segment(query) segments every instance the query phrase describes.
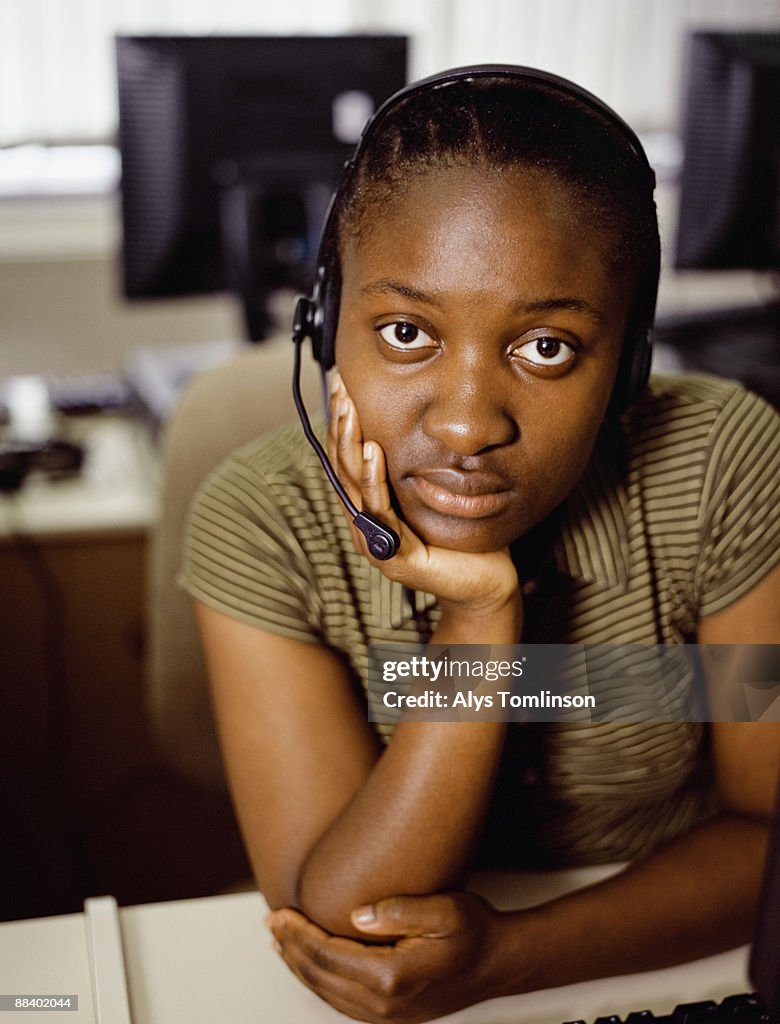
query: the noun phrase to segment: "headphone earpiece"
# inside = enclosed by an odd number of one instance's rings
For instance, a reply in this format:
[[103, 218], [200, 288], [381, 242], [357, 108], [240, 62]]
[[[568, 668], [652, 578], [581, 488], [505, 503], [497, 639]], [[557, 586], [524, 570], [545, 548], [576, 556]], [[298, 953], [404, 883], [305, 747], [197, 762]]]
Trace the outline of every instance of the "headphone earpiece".
[[646, 387], [650, 373], [652, 358], [652, 332], [643, 324], [628, 329], [623, 344], [620, 362], [610, 404], [611, 408], [616, 412], [622, 412], [639, 398]]
[[324, 371], [330, 370], [335, 363], [335, 338], [338, 321], [340, 290], [339, 274], [335, 274], [330, 277], [325, 273], [325, 268], [321, 265], [317, 271], [317, 276], [311, 297], [302, 297], [297, 300], [293, 319], [292, 334], [294, 343], [302, 343], [307, 337], [311, 340], [314, 359]]
[[306, 297], [299, 297], [295, 307], [292, 326], [292, 339], [294, 343], [301, 344], [307, 337], [313, 340], [315, 332], [316, 306], [314, 299]]
[[312, 338], [314, 356], [324, 371], [330, 370], [335, 364], [335, 345], [339, 314], [341, 283], [340, 276], [336, 270], [329, 274], [325, 273], [324, 268], [320, 268], [318, 286], [316, 291], [317, 321], [319, 325], [316, 336]]
[[[632, 364], [627, 391], [627, 404], [630, 404], [638, 399], [646, 387], [650, 374], [652, 358], [652, 344], [653, 338], [652, 329], [648, 327], [631, 347], [633, 353]], [[629, 345], [629, 340], [625, 343]]]

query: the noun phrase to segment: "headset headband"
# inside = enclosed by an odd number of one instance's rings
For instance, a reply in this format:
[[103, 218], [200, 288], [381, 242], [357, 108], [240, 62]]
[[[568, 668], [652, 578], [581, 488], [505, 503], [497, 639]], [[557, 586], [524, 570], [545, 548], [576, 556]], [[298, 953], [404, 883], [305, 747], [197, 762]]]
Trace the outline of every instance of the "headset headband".
[[646, 172], [651, 190], [655, 188], [656, 180], [655, 173], [648, 160], [639, 138], [627, 122], [602, 100], [587, 90], [565, 78], [539, 69], [517, 65], [493, 64], [482, 64], [446, 70], [416, 81], [399, 90], [383, 102], [365, 124], [355, 150], [344, 166], [346, 171], [355, 165], [371, 137], [389, 112], [401, 103], [421, 92], [443, 88], [453, 84], [484, 78], [497, 78], [514, 79], [546, 85], [561, 93], [581, 102], [603, 116], [613, 128], [618, 130]]

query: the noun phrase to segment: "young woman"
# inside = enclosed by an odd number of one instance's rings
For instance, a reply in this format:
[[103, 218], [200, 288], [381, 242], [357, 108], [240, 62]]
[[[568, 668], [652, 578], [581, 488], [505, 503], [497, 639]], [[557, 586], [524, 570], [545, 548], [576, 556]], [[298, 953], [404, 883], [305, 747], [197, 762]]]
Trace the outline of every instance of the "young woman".
[[[501, 722], [400, 722], [392, 732], [367, 723], [365, 696], [370, 643], [773, 643], [780, 623], [777, 476], [780, 436], [776, 413], [734, 384], [703, 378], [661, 380], [646, 388], [641, 364], [658, 282], [658, 237], [650, 171], [636, 139], [615, 115], [571, 84], [524, 69], [480, 69], [452, 74], [404, 93], [376, 119], [338, 193], [323, 244], [326, 328], [336, 335], [327, 445], [336, 473], [356, 503], [398, 532], [401, 547], [392, 559], [377, 562], [347, 518], [300, 430], [285, 430], [240, 452], [209, 480], [193, 510], [182, 578], [196, 600], [231, 787], [259, 887], [274, 910], [269, 921], [281, 955], [303, 982], [343, 1012], [364, 1020], [423, 1021], [493, 996], [668, 964], [735, 945], [749, 936], [780, 759], [780, 734], [772, 724], [509, 725]], [[611, 880], [526, 912], [500, 913], [463, 888], [473, 865], [545, 866], [633, 860]]]

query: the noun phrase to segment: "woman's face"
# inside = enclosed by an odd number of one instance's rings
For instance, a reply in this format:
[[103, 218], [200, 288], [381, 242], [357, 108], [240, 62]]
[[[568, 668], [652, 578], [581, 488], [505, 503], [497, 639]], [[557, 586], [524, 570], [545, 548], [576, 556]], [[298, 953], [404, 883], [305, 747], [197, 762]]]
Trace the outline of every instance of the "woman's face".
[[614, 383], [635, 275], [611, 270], [603, 254], [609, 238], [584, 220], [560, 183], [543, 172], [513, 170], [499, 173], [464, 166], [422, 174], [401, 196], [382, 207], [359, 237], [346, 238], [342, 254], [342, 290], [336, 349], [337, 365], [356, 407], [365, 440], [376, 440], [385, 452], [391, 486], [405, 520], [427, 544], [474, 552], [502, 549], [546, 517], [570, 493], [582, 473], [596, 439]]

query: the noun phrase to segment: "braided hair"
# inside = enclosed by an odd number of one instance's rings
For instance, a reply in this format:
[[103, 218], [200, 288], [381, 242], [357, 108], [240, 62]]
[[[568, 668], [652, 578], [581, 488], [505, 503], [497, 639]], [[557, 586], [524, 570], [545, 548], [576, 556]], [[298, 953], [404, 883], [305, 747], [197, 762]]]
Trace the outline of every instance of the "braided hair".
[[[634, 272], [638, 284], [631, 316], [649, 324], [652, 320], [660, 260], [660, 245], [656, 210], [646, 164], [639, 160], [625, 133], [594, 107], [543, 82], [495, 76], [453, 81], [439, 88], [418, 91], [395, 105], [383, 118], [358, 162], [347, 170], [323, 245], [324, 261], [330, 275], [340, 280], [339, 265], [345, 239], [358, 239], [381, 219], [381, 209], [404, 195], [416, 178], [440, 167], [471, 166], [493, 173], [521, 170], [550, 176], [564, 184], [584, 227], [597, 233], [607, 264], [614, 273]], [[534, 174], [528, 174], [517, 187], [533, 188]]]

